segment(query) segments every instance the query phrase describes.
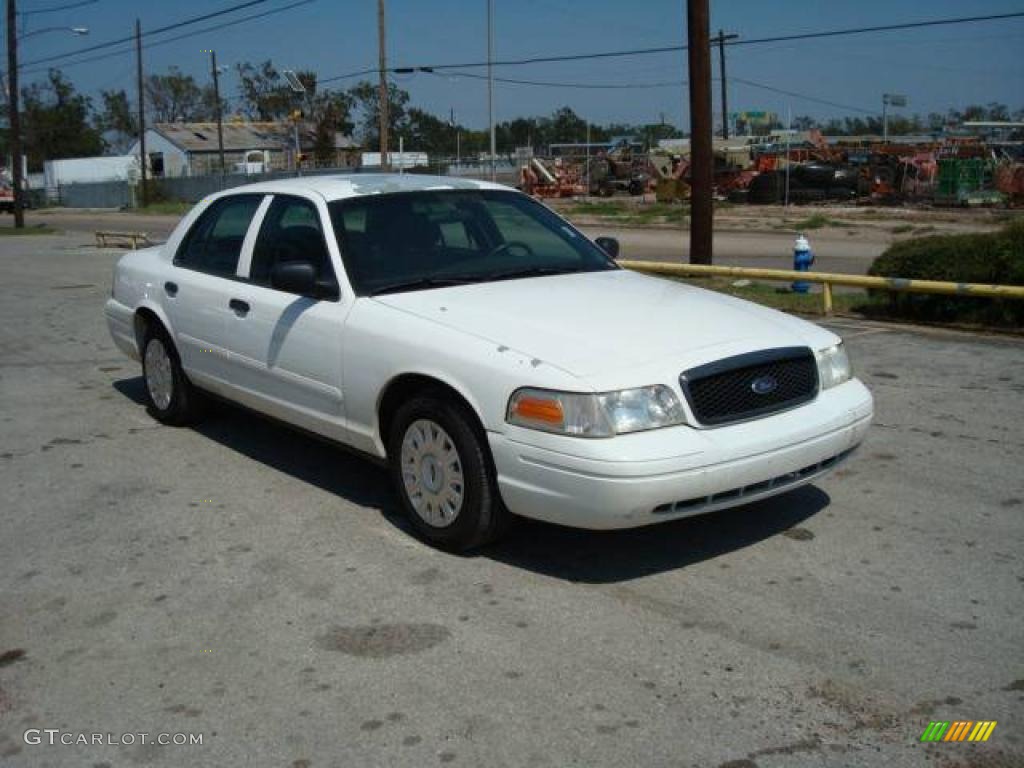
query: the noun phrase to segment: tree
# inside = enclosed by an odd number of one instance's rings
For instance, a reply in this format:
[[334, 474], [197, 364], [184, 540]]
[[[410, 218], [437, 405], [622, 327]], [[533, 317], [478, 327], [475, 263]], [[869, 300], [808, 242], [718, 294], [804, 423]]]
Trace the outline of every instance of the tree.
[[572, 143], [584, 141], [586, 136], [587, 128], [587, 123], [581, 118], [568, 106], [563, 106], [554, 112], [550, 118], [548, 125], [550, 132], [549, 143]]
[[1010, 115], [1009, 108], [1004, 104], [997, 102], [990, 102], [987, 106], [987, 119], [990, 121], [1006, 121], [1010, 120]]
[[447, 122], [421, 109], [414, 107], [408, 110], [405, 128], [402, 133], [405, 140], [405, 145], [412, 150], [425, 152], [431, 155], [455, 155], [455, 129]]
[[99, 132], [88, 123], [92, 107], [88, 97], [76, 92], [73, 85], [65, 79], [60, 70], [51, 69], [45, 82], [32, 84], [22, 90], [24, 147], [30, 169], [36, 171], [41, 170], [45, 160], [74, 157], [98, 156], [103, 151], [103, 143]]
[[100, 95], [103, 103], [103, 110], [96, 115], [94, 122], [96, 129], [102, 132], [113, 131], [126, 135], [134, 135], [138, 133], [137, 115], [131, 108], [126, 92], [122, 89], [115, 91], [102, 90]]
[[962, 118], [961, 122], [982, 121], [986, 119], [987, 115], [986, 108], [980, 105], [969, 105], [962, 111]]
[[[367, 81], [362, 81], [350, 89], [348, 93], [359, 113], [357, 125], [359, 136], [364, 146], [377, 148], [380, 142], [379, 127], [380, 103], [378, 86]], [[399, 88], [393, 83], [388, 83], [388, 95], [389, 135], [398, 136], [406, 128], [406, 106], [409, 101], [409, 92]]]
[[671, 124], [665, 123], [654, 123], [638, 126], [631, 126], [631, 130], [621, 133], [617, 133], [614, 135], [637, 135], [641, 137], [645, 144], [649, 147], [656, 147], [659, 141], [663, 139], [674, 139], [683, 137], [683, 132]]
[[799, 131], [808, 131], [813, 129], [819, 127], [817, 122], [813, 117], [805, 115], [795, 116], [792, 121], [792, 129]]
[[152, 74], [145, 81], [146, 97], [154, 115], [154, 122], [161, 123], [211, 121], [215, 119], [216, 111], [216, 97], [211, 84], [201, 88], [192, 76], [182, 74], [177, 67], [171, 66], [166, 74]]
[[946, 124], [946, 116], [940, 113], [932, 112], [927, 115], [926, 121], [927, 129], [933, 133], [941, 132], [944, 128]]
[[247, 62], [239, 63], [236, 67], [239, 79], [239, 91], [244, 104], [243, 111], [251, 119], [261, 121], [272, 121], [285, 119], [295, 106], [295, 96], [280, 73], [269, 59], [257, 65]]
[[314, 94], [310, 100], [309, 110], [306, 117], [314, 123], [314, 153], [317, 163], [321, 165], [332, 165], [335, 160], [335, 137], [338, 132], [350, 136], [354, 126], [350, 118], [352, 101], [346, 93], [326, 90]]

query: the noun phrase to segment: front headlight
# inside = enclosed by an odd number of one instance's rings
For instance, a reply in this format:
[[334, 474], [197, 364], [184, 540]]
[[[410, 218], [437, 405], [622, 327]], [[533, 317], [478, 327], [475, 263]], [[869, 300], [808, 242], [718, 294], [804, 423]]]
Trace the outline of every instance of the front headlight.
[[510, 423], [529, 428], [581, 437], [605, 437], [685, 423], [685, 414], [679, 400], [671, 389], [661, 384], [643, 387], [605, 393], [576, 393], [528, 388], [517, 390], [509, 400], [506, 420]]
[[816, 355], [820, 385], [821, 390], [825, 390], [848, 381], [852, 376], [852, 370], [849, 358], [842, 342], [834, 346], [818, 351]]

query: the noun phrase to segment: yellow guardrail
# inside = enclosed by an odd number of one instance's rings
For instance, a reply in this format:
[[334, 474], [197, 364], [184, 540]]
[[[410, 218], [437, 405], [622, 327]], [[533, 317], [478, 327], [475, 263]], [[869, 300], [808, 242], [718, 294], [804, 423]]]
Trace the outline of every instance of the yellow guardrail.
[[1010, 299], [1024, 299], [1024, 286], [997, 285], [964, 283], [817, 272], [804, 272], [792, 270], [687, 264], [626, 260], [619, 260], [619, 264], [625, 268], [646, 273], [681, 277], [712, 276], [762, 279], [773, 281], [790, 282], [797, 281], [821, 283], [823, 287], [822, 298], [824, 314], [831, 314], [833, 308], [832, 285], [840, 285], [885, 290], [895, 292], [938, 294]]

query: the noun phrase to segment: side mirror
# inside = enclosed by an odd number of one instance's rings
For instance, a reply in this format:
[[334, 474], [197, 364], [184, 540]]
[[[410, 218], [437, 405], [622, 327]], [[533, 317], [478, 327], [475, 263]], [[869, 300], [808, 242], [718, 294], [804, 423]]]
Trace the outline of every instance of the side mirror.
[[288, 261], [275, 264], [270, 272], [270, 282], [272, 288], [313, 298], [317, 293], [316, 282], [316, 270], [312, 263], [305, 261]]
[[615, 260], [619, 257], [620, 246], [619, 242], [616, 238], [610, 237], [597, 237], [595, 242], [611, 259]]

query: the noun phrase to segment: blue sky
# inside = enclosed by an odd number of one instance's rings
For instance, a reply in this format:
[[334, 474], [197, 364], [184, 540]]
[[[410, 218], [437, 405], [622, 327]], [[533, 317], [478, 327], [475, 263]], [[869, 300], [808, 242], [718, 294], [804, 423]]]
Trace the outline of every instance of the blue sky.
[[[728, 75], [858, 108], [879, 111], [883, 91], [907, 94], [910, 112], [925, 113], [992, 101], [1008, 103], [1012, 109], [1024, 108], [1024, 18], [1009, 20], [809, 41], [728, 48]], [[376, 65], [376, 0], [317, 0], [279, 14], [146, 50], [146, 71], [159, 72], [174, 64], [204, 82], [210, 77], [206, 49], [216, 48], [220, 64], [271, 59], [280, 67], [314, 69], [324, 79]], [[496, 59], [674, 45], [685, 41], [685, 0], [494, 0]], [[937, 18], [1024, 11], [1024, 0], [817, 0], [712, 0], [712, 26], [747, 38]], [[397, 66], [485, 60], [486, 56], [486, 0], [387, 0], [389, 63]], [[684, 86], [603, 90], [534, 87], [499, 83], [496, 87], [496, 118], [546, 114], [566, 104], [591, 121], [656, 122], [663, 116], [674, 124], [688, 124]], [[75, 9], [27, 17], [28, 30], [61, 24], [90, 27], [89, 38], [49, 32], [23, 40], [20, 60], [26, 62], [132, 34], [136, 15], [146, 30], [235, 4], [239, 0], [163, 3], [101, 0]], [[684, 52], [628, 58], [496, 68], [495, 76], [574, 83], [661, 83], [686, 79]], [[444, 116], [454, 109], [459, 122], [480, 128], [486, 124], [486, 83], [472, 79], [418, 74], [396, 76], [396, 81], [411, 93], [412, 103]], [[767, 91], [731, 81], [729, 110], [769, 110], [822, 117], [861, 114]], [[70, 79], [85, 92], [134, 87], [135, 57], [124, 55], [63, 68]], [[73, 0], [21, 0], [18, 9], [27, 11], [67, 4]], [[234, 15], [252, 15], [296, 0], [274, 0]], [[221, 84], [224, 94], [235, 97], [237, 80], [230, 72]], [[185, 32], [215, 23], [211, 21], [179, 30]], [[24, 74], [23, 81], [42, 75]]]

